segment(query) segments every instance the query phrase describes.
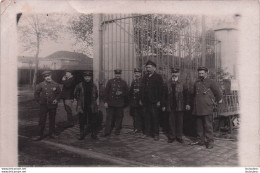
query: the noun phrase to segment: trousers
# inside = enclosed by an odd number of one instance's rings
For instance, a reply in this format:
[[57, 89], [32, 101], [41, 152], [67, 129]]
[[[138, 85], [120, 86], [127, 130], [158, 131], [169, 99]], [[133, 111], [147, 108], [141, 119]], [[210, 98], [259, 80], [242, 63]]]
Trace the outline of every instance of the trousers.
[[214, 142], [213, 133], [213, 115], [205, 115], [201, 116], [196, 116], [196, 125], [197, 133], [198, 137], [201, 142], [213, 143]]
[[169, 134], [168, 138], [170, 139], [174, 139], [177, 138], [181, 139], [183, 134], [183, 116], [184, 112], [182, 111], [172, 111], [171, 113], [170, 111], [169, 118], [169, 125], [170, 131], [169, 129]]
[[154, 104], [147, 104], [144, 106], [145, 112], [145, 134], [148, 136], [159, 136], [159, 117], [158, 115], [159, 111], [157, 105], [156, 107], [156, 103]]
[[51, 134], [55, 133], [55, 122], [56, 112], [56, 108], [49, 107], [46, 105], [40, 105], [40, 110], [39, 125], [40, 129], [39, 134], [39, 136], [43, 136], [44, 135], [44, 131], [47, 118], [48, 113], [49, 115], [49, 135], [53, 135]]
[[97, 120], [98, 122], [97, 114], [92, 113], [92, 111], [90, 107], [86, 108], [83, 112], [78, 114], [79, 118], [79, 124], [80, 132], [81, 134], [86, 132], [87, 135], [90, 131], [92, 135], [96, 135], [97, 133], [97, 124], [98, 126]]
[[63, 100], [65, 110], [67, 114], [67, 121], [71, 124], [73, 125], [74, 124], [73, 120], [72, 109], [72, 100], [70, 99], [65, 99], [67, 100]]
[[143, 108], [141, 107], [133, 107], [132, 109], [131, 107], [133, 119], [133, 124], [134, 130], [136, 130], [140, 132], [144, 131], [144, 124], [145, 120], [144, 122]]
[[114, 123], [115, 129], [115, 134], [120, 134], [121, 128], [122, 128], [122, 124], [124, 113], [124, 111], [122, 107], [108, 107], [106, 110], [106, 120], [105, 125], [104, 134], [110, 134], [112, 130], [113, 122], [114, 121], [115, 125]]

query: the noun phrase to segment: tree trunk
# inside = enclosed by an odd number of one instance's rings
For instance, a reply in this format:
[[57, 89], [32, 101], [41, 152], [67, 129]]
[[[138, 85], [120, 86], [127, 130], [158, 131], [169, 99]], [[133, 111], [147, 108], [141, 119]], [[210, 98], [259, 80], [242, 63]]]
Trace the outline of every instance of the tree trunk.
[[39, 52], [40, 43], [39, 34], [37, 34], [37, 47], [35, 57], [35, 64], [34, 73], [33, 82], [33, 86], [32, 86], [34, 91], [35, 91], [37, 79], [38, 73], [38, 66], [39, 62], [38, 58]]

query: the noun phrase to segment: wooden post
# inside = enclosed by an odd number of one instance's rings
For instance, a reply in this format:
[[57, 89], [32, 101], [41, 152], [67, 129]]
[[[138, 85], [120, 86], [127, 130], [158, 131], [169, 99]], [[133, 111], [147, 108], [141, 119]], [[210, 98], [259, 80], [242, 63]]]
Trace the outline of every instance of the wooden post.
[[200, 65], [205, 66], [206, 64], [206, 40], [205, 25], [205, 17], [203, 14], [202, 19], [202, 64]]

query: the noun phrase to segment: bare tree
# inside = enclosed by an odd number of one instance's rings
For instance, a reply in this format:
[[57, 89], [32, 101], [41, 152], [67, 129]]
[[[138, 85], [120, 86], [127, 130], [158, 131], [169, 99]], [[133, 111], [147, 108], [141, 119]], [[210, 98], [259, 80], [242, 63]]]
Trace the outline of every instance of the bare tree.
[[62, 25], [58, 24], [58, 16], [53, 14], [54, 15], [34, 14], [23, 14], [18, 24], [18, 27], [19, 41], [22, 46], [24, 52], [29, 52], [34, 54], [35, 63], [33, 81], [33, 88], [35, 89], [37, 78], [39, 59], [38, 59], [41, 48], [43, 41], [46, 41], [50, 39], [55, 41], [57, 40], [59, 31], [62, 27]]
[[74, 44], [78, 51], [82, 53], [84, 53], [91, 57], [93, 57], [93, 15], [91, 14], [82, 14], [74, 16], [70, 19], [68, 29], [74, 36], [76, 40], [75, 44]]

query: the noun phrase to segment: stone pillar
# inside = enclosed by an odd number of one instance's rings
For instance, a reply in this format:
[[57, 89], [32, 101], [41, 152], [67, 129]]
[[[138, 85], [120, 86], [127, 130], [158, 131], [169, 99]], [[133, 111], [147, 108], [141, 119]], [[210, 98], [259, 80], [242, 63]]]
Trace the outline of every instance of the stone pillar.
[[[94, 14], [93, 17], [93, 52], [94, 50], [93, 57], [93, 80], [95, 84], [99, 86], [99, 83], [102, 77], [102, 68], [103, 70], [102, 63], [102, 34], [101, 21], [102, 15], [100, 14]], [[98, 88], [99, 90], [99, 87]], [[99, 103], [99, 100], [98, 101]]]
[[235, 28], [231, 27], [224, 27], [216, 29], [215, 30], [215, 36], [217, 40], [221, 41], [221, 45], [220, 52], [217, 52], [220, 54], [221, 62], [221, 66], [225, 71], [229, 73], [236, 78], [237, 74], [237, 66], [238, 48], [238, 32]]

